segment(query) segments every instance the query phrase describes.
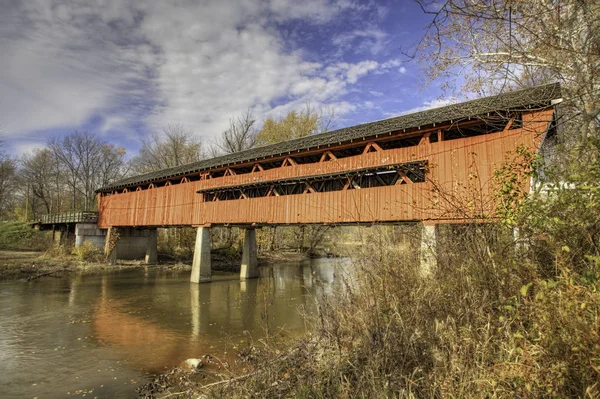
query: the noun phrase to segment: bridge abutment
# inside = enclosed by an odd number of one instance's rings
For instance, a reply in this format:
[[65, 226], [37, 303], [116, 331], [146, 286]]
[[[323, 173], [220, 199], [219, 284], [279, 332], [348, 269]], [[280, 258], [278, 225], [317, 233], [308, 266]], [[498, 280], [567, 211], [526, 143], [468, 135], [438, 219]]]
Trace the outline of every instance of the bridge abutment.
[[255, 278], [259, 277], [257, 255], [256, 232], [255, 228], [247, 228], [245, 231], [245, 236], [244, 240], [243, 249], [242, 262], [240, 272], [240, 279], [243, 280], [248, 279]]
[[81, 247], [84, 242], [90, 242], [99, 249], [104, 248], [105, 244], [106, 230], [99, 229], [96, 223], [77, 223], [75, 226], [75, 248]]
[[153, 264], [157, 262], [157, 228], [140, 230], [132, 227], [110, 227], [107, 232], [104, 243], [105, 253], [110, 264], [115, 264], [118, 259], [130, 260], [139, 259], [144, 259], [146, 264]]
[[211, 264], [210, 241], [210, 227], [204, 226], [197, 227], [196, 241], [194, 251], [191, 276], [190, 281], [194, 283], [210, 282], [211, 278]]
[[423, 224], [422, 228], [421, 239], [420, 264], [421, 273], [426, 276], [431, 274], [437, 266], [439, 238], [439, 224]]

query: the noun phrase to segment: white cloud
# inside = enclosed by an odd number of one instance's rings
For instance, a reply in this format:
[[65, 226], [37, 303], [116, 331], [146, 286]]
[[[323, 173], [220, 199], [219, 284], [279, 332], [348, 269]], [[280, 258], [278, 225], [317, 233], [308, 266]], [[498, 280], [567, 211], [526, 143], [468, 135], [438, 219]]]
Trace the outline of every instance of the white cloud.
[[342, 33], [338, 35], [332, 40], [332, 44], [338, 47], [339, 53], [350, 51], [356, 54], [363, 53], [369, 53], [373, 55], [377, 55], [385, 49], [390, 40], [388, 34], [378, 29], [372, 28], [374, 29], [355, 30], [351, 32]]
[[429, 101], [425, 101], [421, 106], [415, 107], [404, 111], [396, 112], [385, 112], [386, 117], [392, 117], [410, 114], [428, 110], [445, 106], [458, 102], [458, 99], [454, 97], [452, 97], [445, 99], [437, 99]]
[[[298, 107], [310, 102], [315, 106], [332, 106], [340, 116], [357, 108], [341, 98], [360, 79], [370, 73], [380, 73], [400, 66], [394, 59], [383, 64], [372, 60], [326, 64], [309, 61], [301, 51], [289, 48], [273, 24], [300, 19], [311, 24], [325, 24], [343, 12], [359, 7], [349, 0], [237, 0], [229, 2], [206, 0], [201, 3], [189, 0], [145, 2], [130, 0], [99, 0], [95, 2], [77, 2], [65, 0], [33, 0], [0, 7], [0, 122], [7, 135], [20, 136], [47, 129], [78, 127], [97, 114], [100, 118], [99, 133], [117, 130], [133, 135], [128, 124], [144, 123], [157, 130], [168, 123], [181, 123], [210, 140], [227, 126], [230, 118], [251, 107], [258, 116]], [[383, 43], [387, 39], [382, 31], [353, 31], [344, 41], [363, 39]]]
[[407, 71], [408, 70], [404, 67], [400, 67], [398, 71], [403, 74], [405, 74]]

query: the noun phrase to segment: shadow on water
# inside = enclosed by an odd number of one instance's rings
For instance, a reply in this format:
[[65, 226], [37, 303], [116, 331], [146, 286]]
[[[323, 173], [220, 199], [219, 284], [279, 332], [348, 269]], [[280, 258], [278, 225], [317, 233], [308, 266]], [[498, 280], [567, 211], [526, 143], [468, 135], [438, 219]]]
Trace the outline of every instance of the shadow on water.
[[296, 264], [279, 265], [261, 268], [261, 278], [239, 282], [236, 274], [216, 273], [211, 283], [197, 285], [188, 283], [189, 273], [161, 271], [150, 269], [93, 276], [75, 275], [63, 278], [47, 278], [27, 283], [13, 282], [0, 284], [0, 383], [3, 397], [61, 397], [87, 394], [92, 396], [131, 397], [137, 384], [146, 380], [148, 376], [174, 366], [186, 359], [210, 354], [224, 361], [233, 359], [235, 346], [242, 342], [263, 337], [267, 328], [298, 335], [305, 331], [305, 320], [301, 312], [313, 315], [317, 302], [343, 286], [340, 276], [348, 271], [347, 261], [324, 259]]

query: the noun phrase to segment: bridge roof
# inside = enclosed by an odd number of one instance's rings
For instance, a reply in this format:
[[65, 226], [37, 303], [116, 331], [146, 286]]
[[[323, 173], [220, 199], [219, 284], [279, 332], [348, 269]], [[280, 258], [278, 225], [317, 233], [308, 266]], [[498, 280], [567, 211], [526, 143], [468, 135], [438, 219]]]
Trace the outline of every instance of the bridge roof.
[[344, 128], [320, 134], [313, 135], [275, 144], [258, 147], [193, 163], [136, 176], [117, 181], [111, 185], [98, 189], [97, 193], [178, 177], [211, 169], [239, 163], [251, 162], [266, 157], [284, 155], [291, 152], [313, 149], [319, 146], [343, 143], [402, 130], [421, 128], [446, 122], [455, 122], [472, 117], [481, 116], [491, 112], [523, 110], [541, 106], [549, 106], [552, 100], [561, 98], [561, 89], [559, 83], [554, 83], [519, 90], [428, 110]]

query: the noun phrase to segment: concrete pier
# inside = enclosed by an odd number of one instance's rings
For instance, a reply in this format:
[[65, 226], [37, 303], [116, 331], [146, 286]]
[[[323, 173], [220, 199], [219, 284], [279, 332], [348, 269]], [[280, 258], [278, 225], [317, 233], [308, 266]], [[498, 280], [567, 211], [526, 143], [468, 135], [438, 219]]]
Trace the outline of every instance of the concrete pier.
[[243, 249], [242, 261], [240, 273], [240, 279], [242, 280], [259, 277], [258, 265], [257, 256], [256, 233], [255, 228], [247, 228], [245, 231], [245, 235]]
[[107, 258], [109, 264], [113, 265], [116, 264], [117, 258], [117, 245], [112, 245], [110, 240], [115, 240], [115, 235], [119, 236], [118, 235], [117, 228], [113, 227], [109, 227], [105, 239], [105, 247], [104, 252]]
[[157, 229], [149, 229], [146, 242], [146, 246], [145, 263], [148, 264], [157, 264]]
[[210, 241], [210, 227], [201, 226], [197, 228], [197, 233], [193, 259], [192, 270], [190, 281], [194, 283], [210, 282], [211, 278], [211, 264]]
[[423, 224], [422, 228], [421, 239], [420, 264], [421, 272], [424, 276], [430, 275], [434, 271], [437, 266], [439, 233], [439, 225], [435, 224]]

